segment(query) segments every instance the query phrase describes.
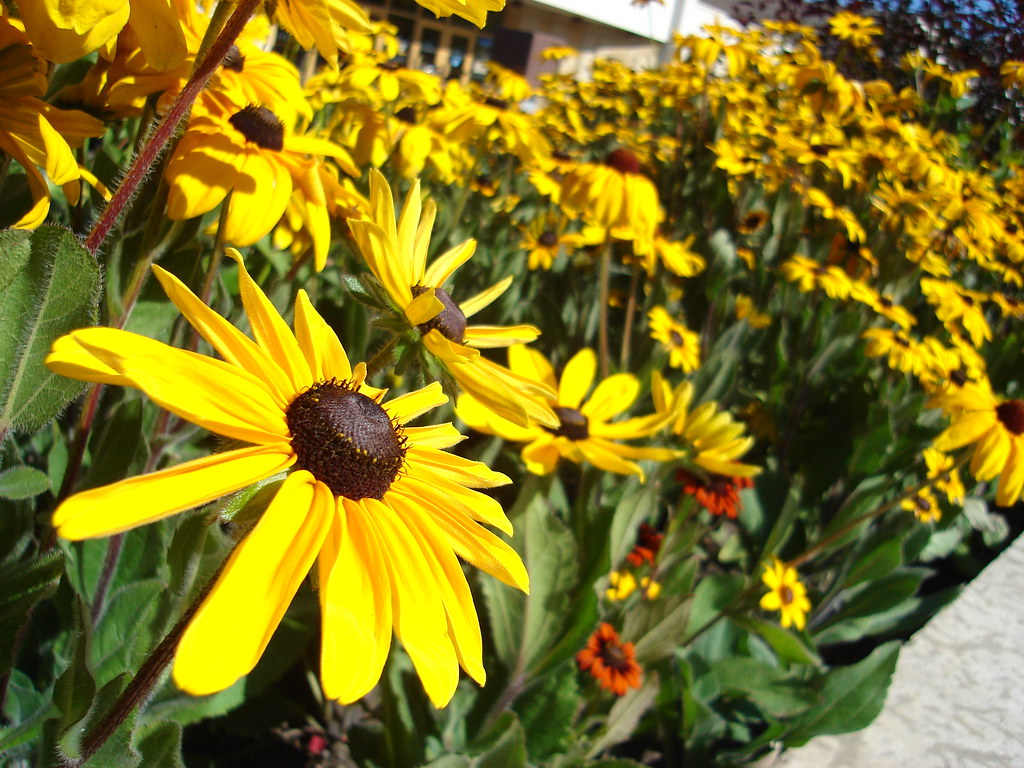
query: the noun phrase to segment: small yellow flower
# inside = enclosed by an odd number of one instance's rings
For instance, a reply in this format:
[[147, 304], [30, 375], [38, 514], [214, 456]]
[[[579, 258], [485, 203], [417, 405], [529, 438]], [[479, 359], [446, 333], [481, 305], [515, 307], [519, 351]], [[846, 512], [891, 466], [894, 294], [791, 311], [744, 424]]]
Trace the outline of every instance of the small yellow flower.
[[625, 569], [611, 572], [608, 577], [609, 587], [605, 592], [605, 597], [612, 602], [620, 602], [625, 600], [637, 589], [637, 582], [635, 577], [631, 571]]
[[806, 624], [806, 616], [812, 607], [807, 595], [806, 588], [799, 579], [796, 569], [788, 566], [776, 558], [773, 558], [773, 564], [764, 566], [765, 571], [761, 580], [770, 590], [761, 598], [760, 607], [765, 610], [781, 612], [781, 626], [785, 628], [793, 626], [802, 631]]
[[662, 347], [669, 352], [669, 365], [674, 368], [681, 368], [686, 374], [699, 368], [701, 360], [700, 340], [697, 333], [687, 328], [686, 325], [674, 319], [663, 306], [656, 306], [648, 312], [650, 337], [661, 343]]
[[913, 512], [916, 518], [922, 523], [937, 522], [941, 519], [941, 509], [935, 497], [931, 487], [927, 487], [912, 496], [902, 501], [900, 505], [902, 509]]

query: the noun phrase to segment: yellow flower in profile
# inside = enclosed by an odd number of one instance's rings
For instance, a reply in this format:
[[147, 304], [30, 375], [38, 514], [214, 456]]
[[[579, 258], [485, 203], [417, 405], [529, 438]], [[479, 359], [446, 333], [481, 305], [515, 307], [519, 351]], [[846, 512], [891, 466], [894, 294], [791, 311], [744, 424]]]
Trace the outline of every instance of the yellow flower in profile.
[[1024, 489], [1024, 401], [1017, 399], [1002, 400], [993, 393], [987, 379], [969, 383], [931, 399], [928, 406], [942, 408], [953, 422], [933, 443], [938, 450], [948, 452], [970, 445], [972, 454], [969, 470], [979, 481], [987, 481], [999, 477], [996, 504], [1003, 507], [1011, 506], [1020, 498]]
[[310, 50], [315, 47], [321, 56], [333, 64], [338, 61], [338, 51], [349, 52], [353, 47], [349, 37], [349, 33], [366, 34], [372, 31], [370, 20], [365, 10], [352, 0], [282, 0], [273, 4], [275, 20], [289, 32], [303, 49]]
[[275, 113], [265, 107], [252, 105], [243, 108], [230, 107], [223, 112], [215, 109], [193, 116], [167, 167], [166, 176], [169, 187], [166, 215], [173, 220], [188, 219], [205, 214], [220, 205], [230, 191], [224, 236], [227, 242], [236, 245], [251, 245], [270, 232], [283, 216], [296, 190], [303, 196], [305, 220], [314, 244], [316, 269], [323, 269], [330, 240], [330, 220], [315, 155], [333, 156], [347, 170], [356, 171], [346, 151], [333, 143], [313, 136], [293, 135]]
[[773, 558], [773, 563], [764, 565], [763, 583], [770, 589], [760, 600], [760, 607], [764, 610], [781, 612], [780, 623], [784, 629], [794, 625], [797, 630], [803, 630], [806, 624], [806, 616], [811, 608], [806, 589], [799, 579], [796, 569], [786, 565], [776, 558]]
[[253, 669], [306, 574], [316, 562], [322, 618], [321, 679], [327, 697], [349, 703], [364, 695], [378, 682], [394, 632], [403, 643], [434, 705], [443, 707], [455, 692], [460, 665], [477, 682], [484, 683], [480, 625], [458, 556], [524, 592], [529, 580], [518, 554], [480, 523], [511, 533], [511, 524], [495, 500], [475, 490], [509, 483], [507, 476], [443, 451], [463, 438], [450, 424], [410, 427], [410, 420], [447, 401], [437, 384], [384, 401], [385, 392], [365, 384], [365, 364], [351, 365], [342, 344], [301, 290], [297, 296], [294, 334], [248, 274], [236, 250], [228, 252], [239, 264], [240, 293], [254, 338], [250, 339], [212, 310], [168, 271], [152, 268], [169, 298], [223, 360], [192, 353], [120, 329], [86, 328], [57, 339], [46, 363], [51, 370], [77, 379], [138, 388], [176, 415], [242, 445], [156, 472], [77, 493], [58, 506], [52, 521], [60, 536], [75, 540], [115, 534], [199, 506], [262, 480], [289, 473], [253, 529], [240, 541], [182, 636], [172, 674], [181, 689], [198, 696], [225, 689]]
[[580, 213], [589, 221], [609, 230], [613, 237], [628, 240], [638, 240], [644, 243], [653, 241], [658, 225], [664, 217], [657, 190], [650, 178], [641, 173], [639, 158], [631, 150], [620, 148], [610, 153], [604, 163], [583, 163], [568, 171], [562, 180], [561, 199], [567, 210]]
[[950, 504], [960, 505], [964, 503], [966, 492], [958, 470], [952, 457], [933, 447], [929, 447], [922, 453], [926, 463], [928, 478], [933, 481], [934, 487], [945, 494]]
[[661, 343], [662, 347], [669, 352], [669, 366], [679, 368], [688, 373], [700, 367], [701, 355], [699, 335], [690, 329], [683, 323], [675, 319], [664, 307], [659, 305], [652, 308], [648, 313], [650, 336]]
[[661, 429], [668, 420], [667, 415], [657, 414], [612, 421], [632, 406], [640, 394], [640, 383], [636, 377], [627, 373], [615, 374], [600, 382], [587, 399], [596, 375], [597, 359], [593, 350], [586, 348], [576, 353], [566, 364], [560, 379], [556, 379], [552, 364], [539, 352], [518, 344], [509, 349], [509, 362], [512, 370], [528, 379], [543, 383], [559, 393], [548, 402], [559, 420], [554, 427], [535, 426], [521, 427], [495, 415], [472, 396], [464, 395], [458, 399], [456, 413], [466, 424], [480, 432], [497, 435], [514, 442], [527, 443], [520, 454], [528, 470], [537, 475], [551, 474], [562, 458], [578, 463], [588, 462], [606, 471], [621, 474], [634, 474], [643, 479], [643, 470], [635, 460], [667, 461], [678, 457], [679, 453], [670, 449], [633, 447], [618, 441], [648, 437]]
[[608, 579], [609, 586], [605, 592], [606, 599], [612, 602], [620, 602], [625, 600], [637, 589], [637, 581], [632, 571], [625, 569], [610, 572]]
[[754, 444], [754, 438], [744, 435], [745, 427], [743, 423], [734, 421], [728, 411], [719, 411], [717, 401], [708, 401], [691, 410], [690, 406], [694, 393], [693, 385], [688, 381], [684, 381], [673, 390], [661, 374], [655, 371], [652, 382], [652, 394], [657, 411], [667, 416], [673, 432], [683, 440], [686, 446], [688, 460], [705, 471], [713, 474], [734, 477], [750, 478], [760, 474], [761, 468], [755, 465], [745, 464], [738, 461]]
[[43, 223], [49, 211], [50, 193], [46, 177], [55, 184], [64, 185], [65, 195], [72, 205], [78, 202], [82, 172], [71, 149], [87, 137], [102, 135], [105, 129], [101, 122], [83, 112], [75, 110], [60, 110], [43, 100], [47, 90], [47, 65], [14, 20], [0, 15], [0, 60], [4, 74], [0, 78], [0, 152], [18, 162], [24, 169], [32, 200], [29, 210], [5, 223], [16, 228], [33, 229]]
[[366, 219], [348, 219], [349, 225], [360, 251], [369, 267], [409, 326], [421, 334], [424, 347], [440, 362], [462, 388], [500, 416], [521, 425], [537, 422], [554, 426], [559, 422], [551, 409], [539, 398], [553, 397], [553, 392], [541, 382], [515, 373], [483, 357], [478, 349], [502, 347], [535, 340], [540, 331], [532, 325], [501, 326], [468, 326], [467, 319], [502, 295], [512, 283], [512, 275], [459, 305], [444, 287], [458, 268], [473, 255], [477, 241], [469, 240], [447, 251], [427, 267], [426, 260], [436, 208], [433, 200], [421, 205], [419, 181], [413, 183], [401, 212], [397, 219], [391, 189], [381, 173], [370, 169], [370, 217]]

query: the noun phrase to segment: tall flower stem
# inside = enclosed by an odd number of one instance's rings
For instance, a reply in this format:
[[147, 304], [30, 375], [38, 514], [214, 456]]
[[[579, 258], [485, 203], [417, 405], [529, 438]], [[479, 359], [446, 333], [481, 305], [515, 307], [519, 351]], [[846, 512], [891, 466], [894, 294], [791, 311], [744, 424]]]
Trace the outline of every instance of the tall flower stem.
[[612, 244], [610, 240], [601, 251], [599, 266], [599, 287], [600, 291], [599, 300], [599, 352], [600, 368], [602, 379], [608, 377], [610, 364], [609, 360], [610, 356], [608, 322], [610, 283], [610, 267]]
[[129, 206], [140, 185], [155, 164], [183, 118], [189, 112], [194, 101], [206, 85], [240, 34], [261, 0], [238, 0], [233, 13], [201, 62], [195, 69], [191, 77], [135, 156], [122, 182], [85, 239], [85, 248], [92, 254], [97, 253], [121, 215]]
[[636, 259], [633, 264], [626, 310], [625, 323], [623, 334], [623, 338], [620, 355], [620, 369], [624, 371], [630, 370], [631, 341], [637, 306], [637, 294], [641, 269], [640, 261]]

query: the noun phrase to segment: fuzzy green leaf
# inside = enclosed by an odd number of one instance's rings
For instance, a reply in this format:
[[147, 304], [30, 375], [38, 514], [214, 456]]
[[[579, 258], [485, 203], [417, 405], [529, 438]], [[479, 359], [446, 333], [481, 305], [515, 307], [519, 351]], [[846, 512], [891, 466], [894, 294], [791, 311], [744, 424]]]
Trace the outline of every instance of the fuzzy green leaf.
[[45, 473], [32, 467], [22, 465], [9, 468], [0, 473], [0, 497], [15, 500], [32, 498], [50, 489], [49, 477]]
[[[7, 320], [0, 337], [0, 432], [13, 428], [35, 431], [52, 419], [82, 390], [82, 383], [49, 372], [42, 363], [55, 339], [72, 330], [95, 324], [99, 289], [99, 270], [95, 260], [69, 231], [54, 226], [44, 226], [32, 232], [10, 230], [0, 233], [0, 253], [11, 251], [12, 255], [0, 259], [0, 316]], [[31, 254], [27, 260], [22, 259], [27, 244]]]

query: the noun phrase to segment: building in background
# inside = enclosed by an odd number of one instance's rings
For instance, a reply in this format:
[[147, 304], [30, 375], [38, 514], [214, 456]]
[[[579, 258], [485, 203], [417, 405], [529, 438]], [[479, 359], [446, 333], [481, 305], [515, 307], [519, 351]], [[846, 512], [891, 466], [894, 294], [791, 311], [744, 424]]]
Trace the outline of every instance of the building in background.
[[[629, 0], [508, 0], [505, 11], [488, 14], [488, 25], [482, 30], [455, 16], [440, 19], [411, 0], [376, 0], [367, 7], [376, 17], [385, 19], [397, 27], [401, 50], [396, 63], [434, 73], [445, 79], [481, 80], [487, 73], [487, 62], [492, 60], [526, 75], [534, 84], [539, 74], [558, 72], [586, 78], [595, 58], [614, 58], [636, 69], [654, 67], [665, 60], [674, 33], [695, 34], [706, 24], [735, 24], [730, 13], [739, 0], [665, 0], [664, 6], [655, 0], [644, 5], [632, 5]], [[570, 46], [580, 54], [557, 62], [542, 60], [540, 53], [551, 46]]]

